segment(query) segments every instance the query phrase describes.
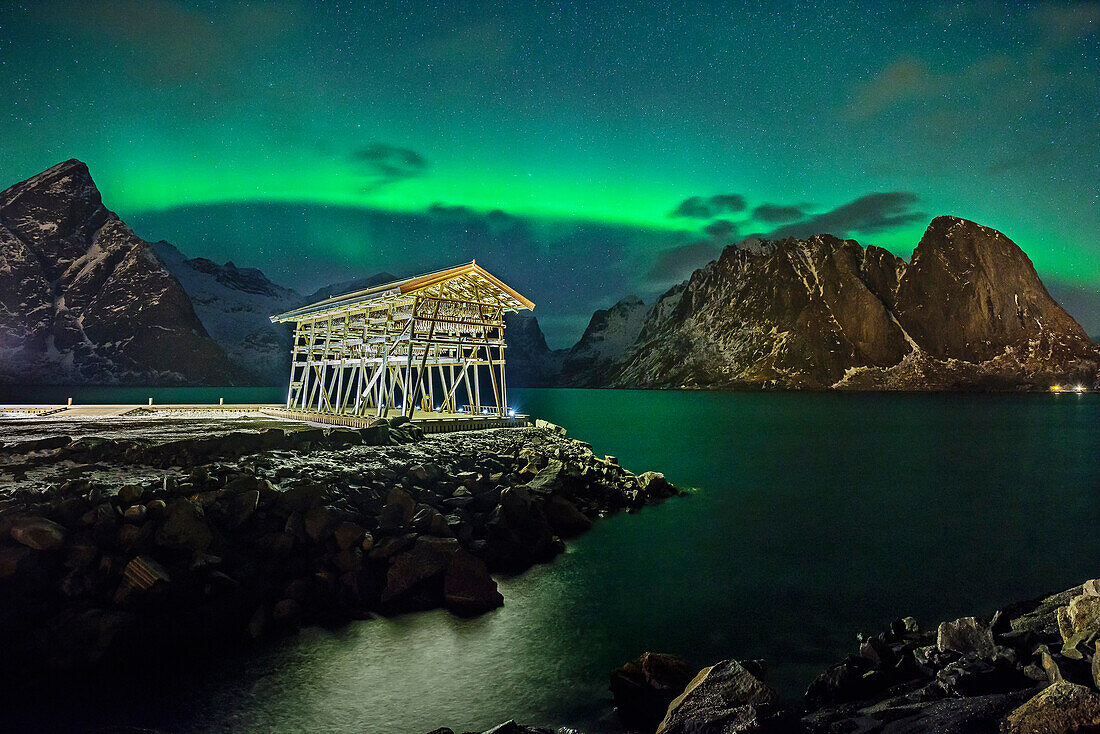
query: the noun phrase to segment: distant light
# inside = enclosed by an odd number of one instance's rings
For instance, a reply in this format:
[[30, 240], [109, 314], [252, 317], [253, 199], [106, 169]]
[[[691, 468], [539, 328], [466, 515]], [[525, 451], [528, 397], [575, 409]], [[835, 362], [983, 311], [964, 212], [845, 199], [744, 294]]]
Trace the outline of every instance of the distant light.
[[516, 415], [516, 410], [514, 409], [509, 409], [508, 413], [509, 417], [515, 417]]
[[1050, 390], [1053, 392], [1058, 392], [1062, 391], [1062, 385], [1051, 385]]
[[1080, 385], [1076, 385], [1074, 388], [1075, 392], [1080, 393], [1084, 392], [1085, 390], [1084, 386]]

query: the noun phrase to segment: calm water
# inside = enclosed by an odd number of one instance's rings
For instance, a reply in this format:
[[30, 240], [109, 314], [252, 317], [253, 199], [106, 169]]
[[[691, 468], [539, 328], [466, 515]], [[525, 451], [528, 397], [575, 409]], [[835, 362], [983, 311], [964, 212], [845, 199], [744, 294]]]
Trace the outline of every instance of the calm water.
[[[774, 681], [786, 695], [798, 695], [815, 672], [852, 650], [857, 631], [877, 631], [898, 615], [913, 614], [925, 625], [1071, 585], [1100, 572], [1100, 395], [963, 396], [951, 395], [740, 394], [516, 389], [514, 401], [521, 411], [553, 420], [633, 470], [658, 469], [679, 485], [698, 488], [693, 496], [599, 522], [552, 564], [500, 581], [507, 605], [476, 620], [459, 620], [439, 612], [355, 623], [337, 631], [308, 629], [296, 637], [179, 668], [174, 664], [91, 682], [59, 698], [55, 690], [42, 700], [59, 722], [127, 723], [176, 730], [425, 732], [439, 726], [480, 730], [512, 717], [522, 721], [609, 732], [607, 681], [609, 670], [646, 650], [680, 652], [700, 666], [725, 657], [763, 657], [772, 662]], [[26, 705], [41, 712], [34, 695]]]

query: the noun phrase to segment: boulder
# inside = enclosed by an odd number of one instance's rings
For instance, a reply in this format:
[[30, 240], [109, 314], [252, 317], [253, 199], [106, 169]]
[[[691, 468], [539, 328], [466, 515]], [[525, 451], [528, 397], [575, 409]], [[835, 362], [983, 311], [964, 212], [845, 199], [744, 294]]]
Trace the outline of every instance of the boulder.
[[41, 551], [55, 550], [64, 544], [66, 536], [66, 531], [64, 527], [50, 520], [40, 517], [31, 517], [18, 519], [13, 525], [10, 531], [12, 539], [30, 548]]
[[486, 526], [488, 546], [488, 559], [492, 565], [509, 571], [520, 571], [534, 563], [549, 561], [560, 550], [545, 515], [523, 486], [506, 487], [500, 494], [500, 503], [494, 510]]
[[1002, 723], [1001, 731], [1005, 734], [1067, 734], [1071, 732], [1091, 731], [1100, 727], [1100, 694], [1084, 686], [1062, 680], [1052, 684], [1008, 715]]
[[386, 585], [383, 590], [381, 599], [384, 605], [408, 594], [430, 581], [441, 578], [459, 547], [458, 541], [452, 538], [418, 537], [410, 549], [394, 557], [387, 573]]
[[563, 538], [570, 538], [582, 534], [591, 528], [593, 522], [585, 515], [569, 500], [559, 495], [553, 495], [545, 505], [545, 513], [551, 527], [556, 534]]
[[670, 702], [683, 691], [692, 679], [691, 669], [683, 658], [675, 655], [645, 652], [638, 658], [611, 672], [610, 686], [616, 711], [625, 727], [647, 731], [654, 731], [665, 716]]
[[314, 542], [319, 543], [327, 539], [337, 524], [337, 520], [331, 508], [318, 504], [305, 513], [303, 520], [305, 532]]
[[[345, 550], [354, 546], [359, 546], [364, 538], [365, 532], [364, 528], [354, 522], [344, 521], [337, 526], [333, 532], [333, 536], [341, 550]], [[368, 547], [363, 550], [369, 550]]]
[[503, 605], [504, 601], [484, 562], [460, 547], [452, 556], [444, 578], [444, 603], [448, 610], [458, 615], [469, 616], [480, 614]]
[[1068, 606], [1068, 615], [1071, 627], [1074, 633], [1088, 633], [1100, 630], [1100, 597], [1087, 594], [1083, 594], [1072, 599]]
[[561, 426], [542, 419], [535, 419], [535, 427], [543, 430], [547, 430], [562, 436], [566, 435], [567, 432], [565, 428]]
[[315, 483], [308, 482], [289, 488], [282, 492], [278, 499], [278, 506], [285, 512], [304, 512], [323, 500], [325, 493], [325, 486]]
[[167, 517], [156, 533], [155, 538], [158, 545], [172, 550], [183, 551], [205, 551], [213, 541], [213, 533], [198, 507], [186, 499], [177, 498], [167, 508]]
[[253, 514], [259, 505], [260, 492], [254, 488], [231, 495], [224, 504], [224, 517], [225, 525], [232, 530], [244, 524]]
[[657, 734], [692, 734], [706, 732], [728, 732], [751, 731], [760, 724], [761, 708], [775, 704], [778, 699], [777, 693], [761, 680], [764, 672], [762, 661], [749, 661], [744, 664], [735, 660], [727, 660], [701, 670], [680, 695], [671, 701], [665, 717], [656, 730]]
[[69, 670], [100, 662], [137, 619], [131, 613], [91, 608], [79, 610], [67, 610], [48, 620], [37, 630], [31, 642], [37, 663], [45, 668]]
[[561, 461], [551, 458], [544, 467], [538, 470], [534, 477], [527, 482], [527, 490], [534, 495], [548, 496], [558, 490], [561, 486], [564, 467]]
[[942, 652], [950, 650], [963, 654], [973, 653], [980, 657], [985, 658], [991, 657], [995, 651], [995, 645], [991, 628], [987, 625], [974, 617], [964, 617], [950, 622], [942, 622], [939, 626], [937, 632], [937, 648]]

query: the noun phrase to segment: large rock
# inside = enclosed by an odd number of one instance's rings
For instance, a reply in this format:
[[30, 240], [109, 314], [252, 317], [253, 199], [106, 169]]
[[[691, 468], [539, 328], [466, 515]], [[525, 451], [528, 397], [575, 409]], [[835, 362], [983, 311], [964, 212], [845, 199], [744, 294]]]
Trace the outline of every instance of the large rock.
[[762, 681], [763, 661], [751, 661], [744, 664], [735, 660], [727, 660], [700, 671], [680, 695], [671, 701], [665, 717], [656, 730], [658, 734], [698, 734], [753, 731], [761, 725], [761, 708], [775, 704], [778, 699], [777, 693]]
[[168, 505], [166, 519], [157, 531], [155, 537], [157, 544], [166, 548], [179, 551], [204, 551], [212, 544], [213, 534], [210, 527], [197, 506], [186, 499], [178, 498]]
[[[423, 587], [428, 583], [442, 579], [443, 574], [451, 564], [452, 559], [459, 548], [458, 541], [452, 538], [419, 537], [408, 551], [399, 554], [394, 557], [387, 573], [386, 582], [381, 598], [383, 605], [396, 601], [416, 590], [424, 591]], [[442, 585], [440, 587], [438, 596], [442, 596]]]
[[61, 547], [65, 543], [66, 531], [64, 527], [48, 519], [39, 517], [21, 519], [15, 522], [10, 532], [12, 538], [18, 542], [33, 549], [43, 551], [54, 550]]
[[444, 604], [453, 613], [461, 615], [477, 615], [503, 605], [504, 600], [486, 566], [482, 560], [460, 548], [453, 554], [444, 579]]
[[505, 570], [516, 571], [522, 570], [534, 563], [548, 561], [561, 549], [556, 545], [554, 535], [543, 511], [523, 486], [506, 487], [501, 493], [499, 505], [495, 508], [487, 524], [488, 558], [489, 564]]
[[939, 626], [937, 632], [937, 647], [941, 652], [950, 650], [963, 654], [973, 653], [980, 657], [985, 658], [991, 657], [995, 650], [993, 634], [989, 626], [974, 617], [965, 617], [949, 622], [942, 622]]
[[1070, 733], [1100, 730], [1100, 695], [1084, 686], [1064, 681], [1059, 681], [1052, 684], [1007, 716], [1002, 725], [1003, 734], [1066, 734]]
[[563, 538], [572, 538], [585, 532], [591, 528], [592, 520], [585, 515], [569, 500], [559, 495], [554, 495], [546, 502], [545, 513], [551, 527], [556, 534]]
[[682, 692], [692, 679], [691, 669], [683, 658], [675, 655], [645, 652], [638, 658], [613, 671], [610, 680], [610, 688], [617, 714], [626, 727], [652, 732], [660, 723], [666, 714], [671, 701]]

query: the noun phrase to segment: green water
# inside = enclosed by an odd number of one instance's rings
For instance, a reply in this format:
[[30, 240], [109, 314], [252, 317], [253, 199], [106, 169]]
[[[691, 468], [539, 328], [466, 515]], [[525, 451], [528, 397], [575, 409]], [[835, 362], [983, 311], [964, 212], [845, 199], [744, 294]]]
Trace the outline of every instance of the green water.
[[531, 723], [613, 732], [614, 720], [606, 720], [608, 671], [645, 650], [679, 652], [701, 666], [725, 657], [765, 657], [772, 663], [773, 682], [788, 696], [797, 696], [815, 672], [853, 650], [857, 631], [878, 631], [896, 617], [910, 614], [926, 625], [965, 614], [990, 612], [1005, 602], [1067, 587], [1100, 573], [1100, 395], [744, 394], [557, 390], [511, 390], [517, 409], [558, 422], [632, 470], [658, 469], [679, 485], [697, 488], [692, 496], [599, 522], [553, 563], [500, 582], [507, 605], [475, 620], [458, 620], [441, 611], [355, 623], [337, 631], [309, 629], [292, 638], [179, 666], [116, 675], [47, 699], [59, 722], [125, 723], [174, 730], [425, 732], [439, 726], [478, 731], [512, 717]]

